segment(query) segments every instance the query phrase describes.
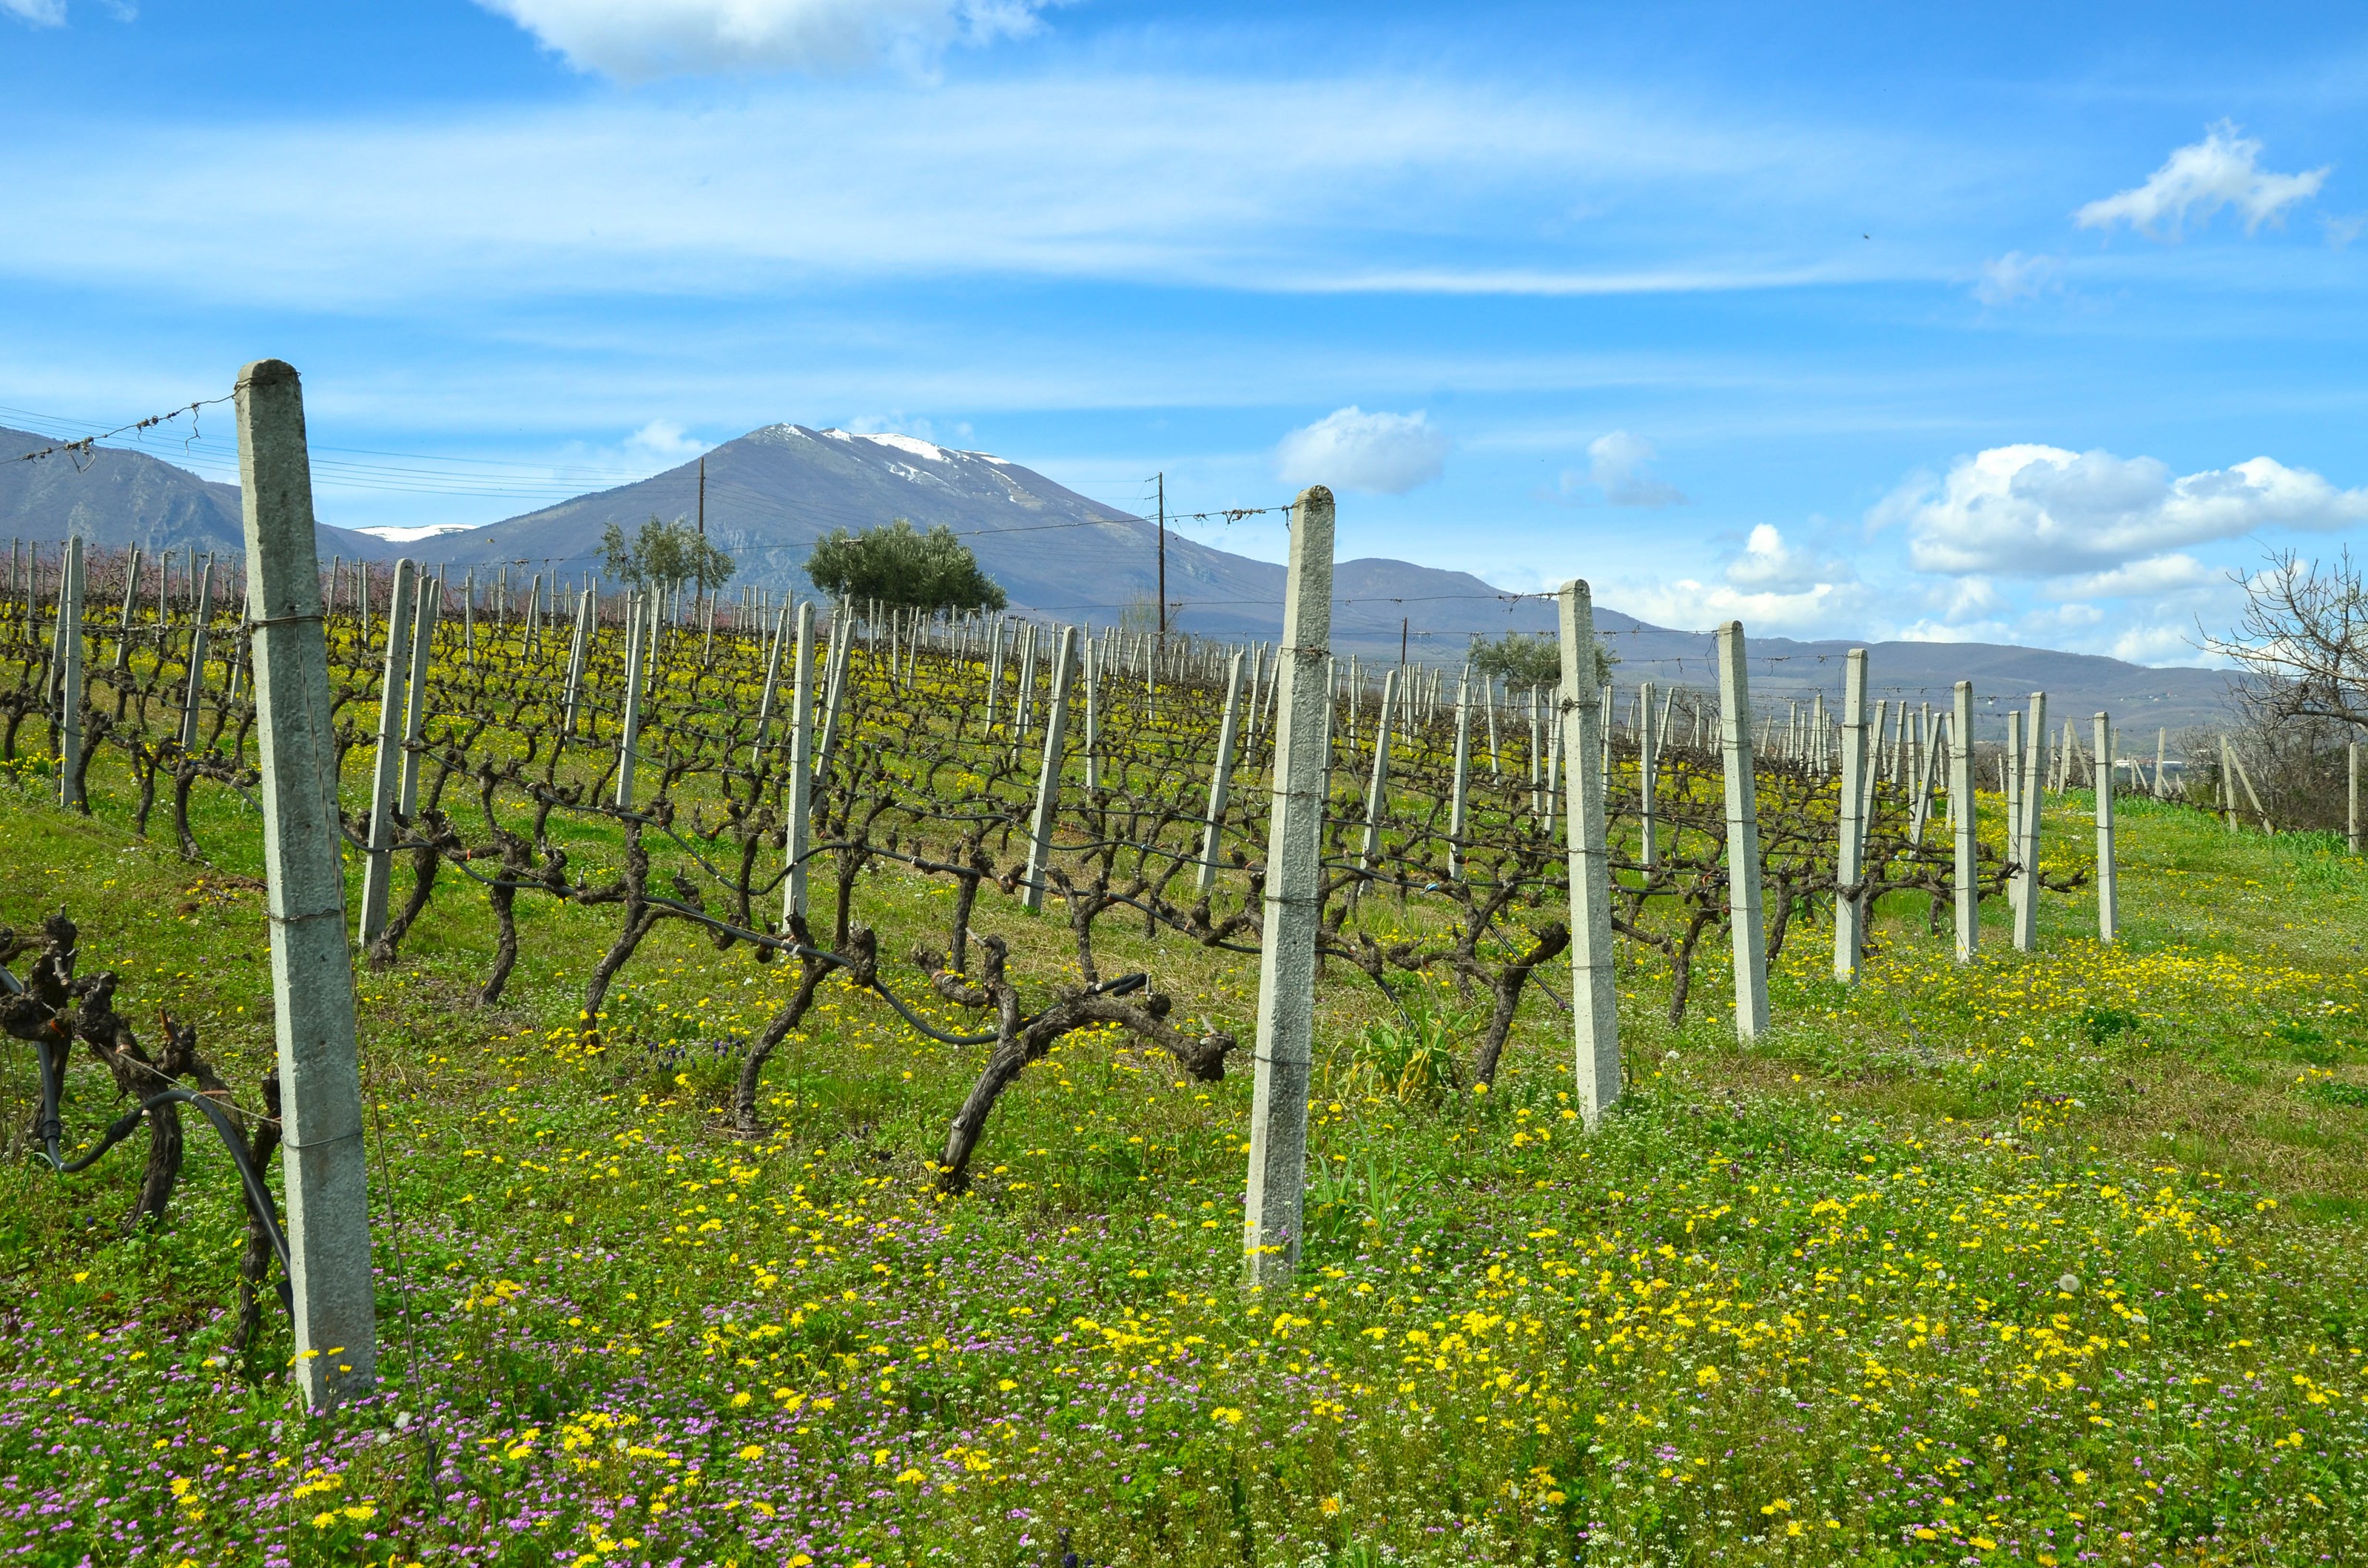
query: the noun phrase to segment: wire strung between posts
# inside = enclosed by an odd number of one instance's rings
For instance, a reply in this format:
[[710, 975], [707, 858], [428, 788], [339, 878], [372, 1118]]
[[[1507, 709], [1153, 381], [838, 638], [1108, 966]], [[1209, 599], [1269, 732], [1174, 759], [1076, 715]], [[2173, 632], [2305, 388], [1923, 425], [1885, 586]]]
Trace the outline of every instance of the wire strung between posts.
[[[63, 453], [74, 455], [77, 460], [95, 459], [96, 444], [118, 436], [144, 430], [188, 415], [192, 415], [192, 442], [197, 438], [196, 415], [202, 407], [231, 402], [235, 392], [211, 399], [202, 400], [101, 433], [18, 455], [14, 460], [29, 461]], [[83, 461], [76, 460], [77, 472], [84, 472]]]

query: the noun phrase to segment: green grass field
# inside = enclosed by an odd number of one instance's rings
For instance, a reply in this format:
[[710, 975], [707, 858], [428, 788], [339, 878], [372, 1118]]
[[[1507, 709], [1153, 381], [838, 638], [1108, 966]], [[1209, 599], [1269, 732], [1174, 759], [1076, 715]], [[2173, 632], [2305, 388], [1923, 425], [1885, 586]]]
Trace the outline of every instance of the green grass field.
[[[360, 977], [381, 1312], [381, 1394], [315, 1420], [288, 1392], [283, 1320], [245, 1357], [224, 1355], [243, 1223], [228, 1159], [197, 1123], [168, 1227], [126, 1238], [138, 1142], [83, 1176], [54, 1177], [23, 1148], [36, 1084], [28, 1051], [11, 1042], [0, 1210], [0, 1562], [993, 1563], [1127, 1564], [2352, 1562], [2367, 1554], [2368, 1024], [2362, 1016], [2368, 869], [2325, 838], [2240, 836], [2186, 809], [2123, 804], [2121, 944], [2100, 946], [2087, 896], [2048, 901], [2037, 955], [2013, 954], [1998, 924], [1967, 969], [1905, 897], [1881, 912], [1882, 953], [1854, 990], [1830, 980], [1828, 928], [1796, 926], [1771, 983], [1776, 1028], [1748, 1051], [1733, 1043], [1724, 960], [1704, 962], [1691, 1022], [1666, 1025], [1667, 969], [1623, 953], [1628, 1097], [1590, 1134], [1570, 1114], [1567, 1017], [1533, 987], [1494, 1094], [1443, 1091], [1433, 1063], [1486, 1014], [1441, 986], [1406, 1025], [1345, 967], [1322, 980], [1308, 1258], [1296, 1286], [1254, 1298], [1238, 1286], [1249, 1062], [1210, 1086], [1114, 1037], [1075, 1035], [1001, 1102], [966, 1197], [939, 1197], [928, 1163], [985, 1052], [929, 1043], [873, 998], [838, 987], [772, 1062], [762, 1142], [728, 1136], [729, 1040], [759, 1028], [793, 976], [669, 925], [627, 971], [589, 1048], [576, 1009], [612, 914], [522, 901], [520, 971], [502, 1007], [472, 1006], [492, 931], [480, 897], [440, 894], [395, 969]], [[0, 787], [0, 919], [25, 930], [62, 904], [83, 925], [84, 970], [121, 970], [126, 1016], [172, 1009], [243, 1093], [271, 1066], [269, 974], [251, 815], [223, 791], [200, 799], [221, 872], [40, 802], [37, 780]], [[1249, 1034], [1256, 962], [1099, 926], [1104, 970], [1146, 967], [1182, 1014]], [[862, 892], [886, 955], [937, 934], [951, 891], [881, 870]], [[1067, 927], [998, 905], [982, 915], [1038, 988], [1072, 971]], [[79, 1064], [65, 1118], [85, 1142], [119, 1111], [103, 1073]], [[2052, 853], [2087, 856], [2086, 797], [2068, 795], [2048, 819]]]

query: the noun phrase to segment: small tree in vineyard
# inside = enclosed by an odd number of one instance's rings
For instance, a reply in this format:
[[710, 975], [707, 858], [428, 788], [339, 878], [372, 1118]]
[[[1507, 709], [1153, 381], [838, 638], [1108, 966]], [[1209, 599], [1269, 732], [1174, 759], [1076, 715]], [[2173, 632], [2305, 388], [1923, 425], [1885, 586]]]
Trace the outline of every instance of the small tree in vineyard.
[[984, 573], [971, 550], [942, 524], [920, 533], [905, 518], [853, 535], [838, 528], [816, 544], [806, 564], [807, 575], [819, 591], [850, 600], [875, 599], [891, 606], [931, 611], [1002, 610], [1008, 600], [1003, 589]]

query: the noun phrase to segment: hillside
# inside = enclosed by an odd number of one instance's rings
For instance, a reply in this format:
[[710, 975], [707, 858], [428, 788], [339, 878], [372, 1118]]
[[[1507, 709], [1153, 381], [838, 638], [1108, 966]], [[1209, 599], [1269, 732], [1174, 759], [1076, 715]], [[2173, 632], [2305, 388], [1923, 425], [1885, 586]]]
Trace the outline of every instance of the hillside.
[[[238, 488], [208, 480], [145, 452], [101, 446], [86, 455], [63, 453], [29, 460], [9, 460], [53, 446], [55, 437], [0, 426], [0, 535], [43, 541], [61, 541], [77, 532], [90, 543], [117, 549], [136, 545], [152, 553], [164, 551], [237, 551], [245, 549]], [[321, 524], [318, 545], [324, 553], [372, 559], [391, 553], [382, 540]]]
[[[1015, 461], [894, 434], [860, 434], [778, 423], [718, 446], [706, 455], [706, 529], [741, 565], [738, 582], [807, 593], [803, 563], [814, 542], [837, 528], [857, 529], [900, 517], [962, 534], [1020, 613], [1099, 624], [1148, 612], [1157, 595], [1155, 523], [1093, 501]], [[2112, 711], [2129, 734], [2209, 722], [2226, 710], [2229, 677], [2214, 670], [2143, 667], [2103, 657], [1992, 643], [1881, 642], [1869, 648], [1875, 695], [1942, 705], [1956, 679], [1975, 680], [1987, 734], [2008, 706], [2045, 689], [2059, 717]], [[239, 544], [237, 492], [142, 453], [102, 448], [85, 470], [57, 459], [0, 466], [0, 532], [56, 540], [75, 526], [102, 544], [229, 550]], [[1473, 637], [1554, 631], [1552, 603], [1501, 591], [1471, 574], [1370, 557], [1337, 565], [1334, 646], [1369, 660], [1395, 660], [1402, 642], [1419, 660], [1457, 663]], [[603, 527], [691, 516], [699, 509], [700, 465], [696, 462], [485, 526], [402, 544], [323, 526], [324, 552], [381, 558], [402, 553], [461, 568], [504, 562], [573, 576], [595, 569]], [[1177, 629], [1219, 639], [1270, 640], [1279, 634], [1284, 569], [1168, 534], [1167, 594]], [[1600, 605], [1597, 623], [1620, 660], [1620, 681], [1713, 685], [1709, 634], [1655, 627]], [[1845, 642], [1754, 637], [1751, 675], [1756, 697], [1780, 699], [1821, 691], [1839, 701]], [[47, 445], [45, 437], [0, 429], [0, 444]]]

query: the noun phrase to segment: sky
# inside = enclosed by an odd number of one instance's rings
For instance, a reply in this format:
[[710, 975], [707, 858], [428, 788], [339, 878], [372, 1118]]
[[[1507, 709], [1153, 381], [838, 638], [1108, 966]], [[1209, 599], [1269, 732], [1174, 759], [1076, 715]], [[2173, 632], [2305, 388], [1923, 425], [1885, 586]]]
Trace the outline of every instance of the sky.
[[[245, 360], [285, 358], [304, 374], [322, 519], [355, 528], [484, 522], [647, 473], [767, 423], [905, 432], [1013, 459], [1108, 504], [1194, 513], [1283, 503], [1304, 483], [1335, 488], [1340, 556], [1399, 556], [1527, 591], [1585, 576], [1600, 602], [1663, 625], [1803, 635], [2021, 642], [2192, 665], [2272, 551], [2327, 556], [2368, 523], [2368, 11], [2314, 6], [1298, 5], [1021, 0], [411, 0], [399, 7], [180, 0], [0, 0], [0, 117], [18, 195], [0, 248], [0, 424], [79, 435], [223, 393]], [[1280, 560], [1281, 526], [1258, 517], [1180, 525], [1210, 544]], [[222, 461], [178, 445], [188, 416], [143, 439], [218, 476]]]

